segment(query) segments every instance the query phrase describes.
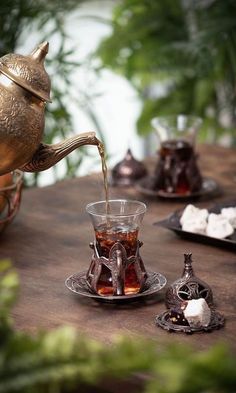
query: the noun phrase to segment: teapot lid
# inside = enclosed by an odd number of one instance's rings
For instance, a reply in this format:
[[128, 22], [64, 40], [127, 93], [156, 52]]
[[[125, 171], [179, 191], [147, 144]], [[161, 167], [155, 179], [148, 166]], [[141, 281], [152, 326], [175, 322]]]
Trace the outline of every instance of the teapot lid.
[[184, 256], [184, 268], [183, 272], [182, 277], [178, 279], [167, 289], [166, 294], [166, 298], [165, 300], [167, 308], [171, 309], [181, 305], [183, 301], [189, 300], [203, 298], [205, 299], [209, 306], [213, 306], [213, 294], [211, 289], [208, 284], [196, 277], [193, 270], [192, 265], [192, 254], [187, 252]]
[[44, 61], [45, 57], [48, 52], [49, 44], [48, 42], [42, 42], [30, 55], [26, 56], [15, 54], [8, 54], [0, 58], [0, 71], [14, 82], [40, 99], [44, 101], [50, 101], [50, 79], [44, 68]]

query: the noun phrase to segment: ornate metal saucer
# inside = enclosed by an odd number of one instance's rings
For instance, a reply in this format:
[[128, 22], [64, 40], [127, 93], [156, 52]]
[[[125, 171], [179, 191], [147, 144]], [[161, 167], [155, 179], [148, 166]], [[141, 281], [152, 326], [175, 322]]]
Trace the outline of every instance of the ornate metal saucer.
[[186, 194], [180, 194], [170, 193], [160, 190], [153, 190], [149, 185], [152, 184], [151, 177], [145, 177], [136, 184], [136, 189], [141, 193], [146, 196], [162, 198], [164, 199], [183, 200], [193, 199], [203, 197], [211, 197], [214, 195], [218, 195], [221, 191], [221, 190], [218, 184], [214, 179], [210, 178], [203, 178], [202, 186], [200, 190], [192, 193]]
[[211, 320], [208, 326], [194, 327], [192, 327], [184, 325], [175, 324], [170, 320], [170, 316], [169, 311], [165, 311], [155, 317], [155, 323], [162, 328], [170, 332], [183, 332], [187, 334], [190, 334], [198, 332], [209, 332], [213, 330], [217, 330], [224, 326], [225, 319], [224, 318], [221, 314], [215, 311], [212, 311], [211, 318]]
[[103, 302], [118, 303], [136, 301], [147, 297], [155, 294], [165, 287], [167, 281], [165, 277], [159, 273], [153, 272], [147, 272], [148, 276], [143, 288], [142, 292], [136, 294], [130, 295], [108, 296], [102, 296], [92, 292], [87, 283], [86, 279], [87, 271], [81, 271], [83, 272], [76, 273], [67, 278], [65, 282], [66, 287], [71, 291], [76, 294], [94, 299], [94, 300]]

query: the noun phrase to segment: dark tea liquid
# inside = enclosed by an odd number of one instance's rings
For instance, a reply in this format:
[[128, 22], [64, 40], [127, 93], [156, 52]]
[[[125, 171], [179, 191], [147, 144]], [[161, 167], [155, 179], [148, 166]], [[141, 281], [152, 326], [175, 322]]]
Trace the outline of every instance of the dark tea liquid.
[[191, 192], [191, 187], [189, 179], [186, 172], [189, 168], [189, 163], [194, 164], [194, 160], [195, 156], [193, 148], [189, 142], [185, 140], [167, 140], [161, 144], [160, 155], [160, 160], [159, 165], [161, 169], [162, 173], [160, 175], [160, 189], [167, 192], [179, 194], [187, 194]]
[[[130, 227], [108, 227], [104, 225], [99, 228], [95, 231], [96, 238], [96, 243], [99, 254], [104, 257], [109, 258], [109, 253], [113, 245], [118, 241], [126, 248], [127, 258], [135, 254], [137, 248], [138, 236], [138, 229]], [[125, 272], [125, 286], [124, 290], [125, 294], [134, 294], [140, 292], [140, 285], [135, 269], [134, 264], [130, 264]], [[113, 293], [112, 277], [110, 269], [103, 265], [102, 271], [99, 280], [97, 288], [99, 295], [112, 295]]]
[[95, 231], [96, 241], [97, 248], [100, 255], [105, 257], [109, 259], [109, 253], [112, 247], [115, 243], [119, 241], [126, 249], [127, 257], [134, 255], [136, 251], [138, 238], [138, 229], [130, 227], [121, 227], [117, 226], [113, 227], [108, 227], [105, 225], [103, 225]]

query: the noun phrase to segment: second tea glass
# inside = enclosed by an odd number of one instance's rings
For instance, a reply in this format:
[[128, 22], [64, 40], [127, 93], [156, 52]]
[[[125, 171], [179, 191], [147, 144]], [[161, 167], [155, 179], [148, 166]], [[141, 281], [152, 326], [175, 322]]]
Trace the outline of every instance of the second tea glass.
[[197, 163], [197, 156], [195, 150], [196, 135], [202, 123], [201, 118], [193, 116], [179, 115], [175, 116], [157, 117], [152, 119], [151, 123], [156, 132], [160, 143], [159, 158], [154, 176], [153, 188], [170, 194], [184, 195], [188, 195], [200, 190], [202, 185], [202, 178]]

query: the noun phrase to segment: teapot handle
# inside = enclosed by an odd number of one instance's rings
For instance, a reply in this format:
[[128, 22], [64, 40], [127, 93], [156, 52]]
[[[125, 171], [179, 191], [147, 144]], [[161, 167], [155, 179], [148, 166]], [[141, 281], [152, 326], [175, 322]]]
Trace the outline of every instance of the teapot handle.
[[99, 146], [100, 142], [97, 138], [95, 132], [88, 132], [69, 138], [62, 142], [53, 145], [49, 145], [41, 143], [36, 151], [33, 156], [30, 162], [27, 163], [20, 168], [22, 171], [29, 172], [34, 172], [43, 171], [48, 169], [53, 166], [62, 159], [74, 150], [79, 147], [85, 145], [95, 145]]

